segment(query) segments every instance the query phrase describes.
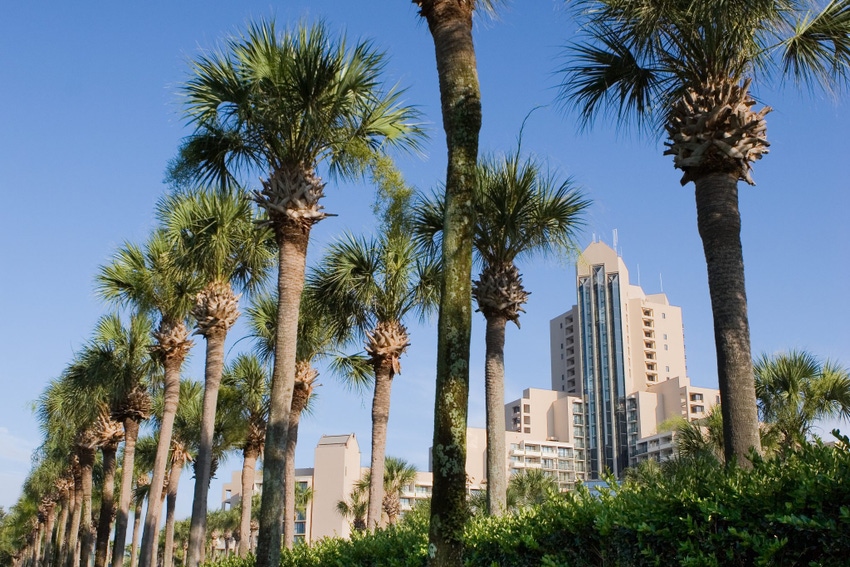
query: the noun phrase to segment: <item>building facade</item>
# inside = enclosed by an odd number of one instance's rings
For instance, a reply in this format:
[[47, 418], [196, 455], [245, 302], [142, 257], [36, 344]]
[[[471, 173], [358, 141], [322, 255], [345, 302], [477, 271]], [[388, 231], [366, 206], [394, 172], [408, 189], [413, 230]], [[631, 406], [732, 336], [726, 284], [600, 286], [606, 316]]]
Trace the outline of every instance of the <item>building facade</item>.
[[551, 377], [552, 389], [576, 397], [584, 404], [584, 444], [588, 477], [595, 480], [605, 470], [621, 475], [626, 467], [636, 463], [638, 452], [646, 444], [639, 444], [639, 439], [657, 434], [657, 424], [677, 415], [690, 419], [700, 419], [718, 400], [717, 391], [692, 387], [687, 376], [681, 307], [671, 305], [665, 293], [646, 294], [640, 286], [631, 284], [626, 264], [613, 249], [601, 242], [594, 242], [581, 254], [576, 271], [577, 303], [570, 310], [550, 320]]

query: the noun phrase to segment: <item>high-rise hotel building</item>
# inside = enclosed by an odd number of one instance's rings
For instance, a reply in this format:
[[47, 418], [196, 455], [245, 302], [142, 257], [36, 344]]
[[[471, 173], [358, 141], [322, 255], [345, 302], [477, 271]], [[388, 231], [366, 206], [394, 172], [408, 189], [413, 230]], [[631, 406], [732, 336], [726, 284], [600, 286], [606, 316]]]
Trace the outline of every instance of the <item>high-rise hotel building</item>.
[[580, 399], [584, 405], [584, 427], [587, 473], [593, 479], [606, 469], [619, 476], [626, 467], [639, 461], [649, 450], [649, 445], [641, 440], [657, 434], [657, 424], [677, 414], [693, 420], [704, 416], [706, 411], [718, 401], [716, 390], [691, 387], [686, 372], [686, 362], [681, 308], [671, 305], [664, 293], [646, 295], [640, 286], [631, 284], [628, 269], [615, 251], [604, 243], [594, 241], [582, 254], [577, 265], [577, 305], [550, 321], [552, 389]]

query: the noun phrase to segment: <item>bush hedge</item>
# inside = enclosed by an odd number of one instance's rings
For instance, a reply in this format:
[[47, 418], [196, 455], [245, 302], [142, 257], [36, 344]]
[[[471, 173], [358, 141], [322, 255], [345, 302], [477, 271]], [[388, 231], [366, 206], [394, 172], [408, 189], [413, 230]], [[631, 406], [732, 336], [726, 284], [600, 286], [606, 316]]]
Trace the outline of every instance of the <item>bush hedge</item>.
[[[850, 455], [845, 440], [836, 447], [810, 445], [784, 458], [756, 459], [752, 471], [723, 466], [709, 457], [673, 461], [597, 491], [581, 489], [519, 513], [498, 518], [486, 517], [473, 519], [467, 528], [465, 566], [476, 567], [545, 565], [549, 567], [624, 566], [744, 566], [759, 565], [850, 566]], [[346, 540], [326, 540], [284, 551], [280, 567], [357, 566], [421, 567], [427, 563], [427, 517], [421, 513], [412, 515], [395, 527]], [[228, 559], [226, 567], [252, 567], [253, 560]]]

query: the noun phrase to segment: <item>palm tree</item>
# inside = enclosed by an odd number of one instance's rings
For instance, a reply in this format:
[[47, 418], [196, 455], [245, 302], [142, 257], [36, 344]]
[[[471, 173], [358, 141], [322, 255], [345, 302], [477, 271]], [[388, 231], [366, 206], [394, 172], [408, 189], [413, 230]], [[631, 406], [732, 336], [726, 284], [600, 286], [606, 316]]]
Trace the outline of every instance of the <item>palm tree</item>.
[[[185, 322], [194, 297], [200, 289], [199, 282], [175, 266], [175, 251], [162, 231], [155, 231], [144, 248], [128, 243], [116, 253], [111, 264], [101, 268], [97, 278], [98, 292], [107, 300], [159, 316], [159, 325], [153, 336], [157, 342], [151, 350], [164, 369], [164, 407], [157, 450], [150, 487], [151, 494], [157, 495], [163, 492], [171, 436], [179, 398], [179, 385], [182, 365], [192, 345]], [[156, 546], [156, 538], [162, 506], [161, 498], [153, 497], [149, 501], [145, 517], [139, 562], [142, 567], [152, 567]]]
[[353, 489], [347, 500], [341, 500], [337, 502], [336, 510], [343, 518], [351, 520], [351, 526], [354, 531], [359, 532], [365, 531], [367, 526], [366, 520], [368, 511], [368, 500], [367, 495], [368, 485], [357, 483]]
[[[401, 514], [401, 504], [400, 499], [406, 488], [415, 482], [417, 471], [413, 465], [400, 458], [389, 456], [385, 458], [385, 465], [383, 469], [383, 496], [381, 504], [381, 511], [386, 517], [386, 525], [395, 525]], [[337, 510], [345, 517], [353, 517], [356, 528], [359, 519], [357, 515], [360, 511], [358, 507], [363, 494], [370, 490], [372, 483], [372, 471], [368, 470], [356, 484], [350, 496], [350, 502], [343, 501], [337, 502]], [[364, 520], [363, 525], [365, 530], [366, 524]], [[369, 510], [364, 510], [364, 516]]]
[[673, 427], [676, 434], [674, 441], [678, 455], [688, 458], [703, 457], [714, 459], [722, 463], [724, 459], [723, 429], [722, 414], [719, 407], [714, 405], [705, 417], [697, 420], [688, 420], [683, 418]]
[[228, 331], [239, 316], [238, 297], [234, 291], [234, 284], [246, 292], [257, 288], [263, 281], [273, 258], [271, 232], [266, 228], [259, 227], [249, 196], [242, 190], [206, 190], [174, 191], [157, 204], [158, 216], [167, 236], [177, 251], [178, 266], [189, 270], [206, 282], [204, 288], [195, 296], [192, 316], [197, 322], [196, 334], [202, 335], [207, 341], [206, 353], [204, 409], [198, 457], [194, 464], [196, 476], [187, 564], [194, 567], [200, 562], [205, 538], [207, 505], [216, 405], [224, 363], [224, 345]]
[[467, 520], [465, 467], [469, 380], [469, 352], [471, 328], [471, 276], [474, 211], [472, 201], [478, 150], [478, 141], [482, 118], [480, 94], [472, 32], [473, 10], [491, 11], [496, 0], [459, 1], [455, 0], [414, 0], [428, 24], [434, 42], [448, 159], [445, 187], [445, 226], [442, 255], [444, 267], [438, 326], [434, 438], [434, 488], [429, 539], [433, 553], [429, 553], [431, 565], [462, 565], [463, 527]]
[[[201, 427], [204, 397], [202, 383], [186, 380], [180, 380], [180, 396], [171, 439], [171, 446], [166, 495], [165, 538], [162, 567], [172, 567], [173, 559], [176, 502], [181, 474], [186, 465], [195, 460]], [[163, 401], [161, 397], [156, 396], [154, 416], [162, 415]]]
[[184, 87], [190, 121], [196, 129], [183, 145], [175, 173], [226, 185], [244, 170], [260, 170], [267, 176], [255, 197], [267, 212], [279, 249], [278, 298], [278, 320], [272, 383], [272, 400], [265, 460], [266, 486], [262, 498], [258, 552], [258, 567], [277, 566], [283, 505], [281, 488], [288, 421], [295, 379], [298, 314], [311, 226], [327, 216], [320, 203], [325, 184], [316, 172], [322, 162], [328, 163], [331, 171], [344, 176], [358, 173], [357, 163], [383, 145], [415, 147], [419, 133], [416, 111], [400, 103], [400, 91], [382, 91], [380, 80], [384, 57], [366, 42], [349, 49], [343, 39], [331, 38], [323, 24], [303, 26], [279, 36], [272, 22], [250, 25], [247, 32], [226, 41], [226, 50], [209, 57], [200, 57], [193, 65], [194, 76]]
[[[75, 499], [65, 558], [66, 567], [76, 567], [82, 558], [87, 561], [94, 542], [92, 527], [92, 472], [99, 440], [98, 431], [98, 422], [103, 406], [104, 392], [89, 388], [81, 388], [75, 377], [89, 371], [84, 356], [79, 355], [63, 372], [62, 376], [49, 384], [36, 403], [36, 412], [46, 439], [53, 445], [70, 451], [70, 463], [74, 471]], [[75, 554], [79, 535], [80, 555]]]
[[530, 506], [540, 505], [559, 492], [557, 480], [545, 472], [539, 469], [524, 469], [511, 476], [508, 483], [507, 498], [509, 510], [517, 511]]
[[[124, 444], [119, 502], [115, 522], [115, 534], [113, 546], [112, 563], [117, 566], [123, 562], [124, 551], [134, 475], [135, 448], [141, 422], [150, 417], [151, 403], [148, 388], [157, 379], [160, 368], [150, 355], [152, 324], [150, 317], [144, 313], [135, 313], [130, 316], [128, 326], [124, 325], [119, 315], [110, 313], [98, 322], [90, 348], [92, 369], [89, 377], [108, 391], [111, 398], [111, 418], [123, 425]], [[108, 527], [101, 513], [101, 522], [98, 528], [98, 549], [102, 554], [107, 548], [101, 537], [108, 537]], [[96, 557], [96, 564], [105, 565], [105, 557]]]
[[589, 39], [570, 48], [574, 60], [565, 68], [561, 94], [565, 100], [578, 105], [585, 125], [612, 106], [619, 121], [634, 116], [640, 125], [665, 131], [668, 138], [666, 154], [673, 155], [675, 167], [683, 171], [682, 184], [692, 181], [695, 187], [698, 226], [705, 253], [714, 322], [723, 417], [726, 460], [746, 465], [750, 449], [760, 450], [758, 418], [751, 356], [738, 202], [738, 180], [753, 184], [751, 176], [752, 163], [767, 153], [765, 116], [771, 108], [754, 109], [756, 102], [749, 91], [757, 69], [769, 77], [774, 69], [799, 81], [827, 86], [847, 82], [850, 60], [850, 20], [846, 16], [848, 0], [831, 1], [822, 9], [807, 0], [761, 0], [740, 3], [681, 0], [664, 1], [584, 0], [578, 4], [586, 19], [582, 26]]
[[383, 474], [392, 382], [393, 377], [400, 372], [399, 359], [411, 343], [403, 319], [412, 311], [425, 312], [436, 303], [436, 267], [419, 261], [414, 243], [408, 232], [389, 225], [387, 232], [378, 237], [369, 239], [349, 236], [331, 246], [317, 268], [312, 271], [308, 279], [307, 295], [318, 312], [323, 312], [329, 327], [340, 342], [350, 341], [352, 337], [365, 337], [368, 360], [374, 374], [374, 392], [372, 408], [371, 486], [369, 492], [368, 528], [373, 529], [381, 523], [381, 509], [383, 501]]
[[[530, 294], [524, 289], [516, 260], [536, 255], [576, 250], [575, 235], [582, 222], [581, 217], [589, 204], [568, 180], [559, 181], [543, 172], [543, 164], [533, 158], [521, 158], [521, 142], [515, 152], [500, 158], [494, 157], [483, 160], [478, 167], [478, 180], [472, 197], [477, 215], [474, 227], [473, 250], [481, 271], [479, 279], [473, 282], [472, 294], [487, 322], [486, 329], [485, 391], [487, 431], [487, 502], [490, 515], [498, 515], [506, 510], [507, 484], [505, 473], [504, 359], [505, 328], [508, 320], [519, 326], [519, 317]], [[445, 204], [441, 196], [435, 195], [432, 200], [417, 207], [419, 213], [415, 222], [415, 232], [428, 253], [434, 254], [440, 245]]]
[[[283, 532], [284, 544], [288, 549], [293, 546], [296, 509], [295, 454], [298, 437], [298, 429], [302, 413], [309, 408], [318, 372], [312, 365], [319, 357], [337, 355], [332, 349], [332, 334], [323, 311], [317, 308], [304, 296], [299, 313], [296, 378], [290, 410], [285, 451], [284, 484], [284, 513]], [[258, 296], [249, 310], [251, 335], [256, 341], [256, 350], [262, 360], [268, 362], [274, 352], [276, 338], [277, 312], [278, 304], [269, 294]], [[336, 356], [337, 364], [345, 366], [352, 384], [365, 379], [362, 366], [350, 360], [340, 363]]]
[[764, 354], [754, 362], [756, 392], [759, 403], [760, 416], [768, 428], [777, 432], [781, 450], [787, 452], [804, 444], [817, 420], [835, 418], [850, 419], [850, 376], [847, 369], [829, 361], [823, 362], [809, 352], [797, 350], [770, 355]]
[[239, 413], [244, 429], [243, 437], [240, 442], [243, 459], [241, 479], [241, 508], [238, 555], [245, 558], [250, 550], [252, 510], [252, 496], [258, 458], [262, 455], [264, 446], [269, 402], [269, 374], [257, 357], [243, 354], [239, 356], [225, 368], [222, 382], [223, 396], [231, 399], [224, 407], [235, 408]]

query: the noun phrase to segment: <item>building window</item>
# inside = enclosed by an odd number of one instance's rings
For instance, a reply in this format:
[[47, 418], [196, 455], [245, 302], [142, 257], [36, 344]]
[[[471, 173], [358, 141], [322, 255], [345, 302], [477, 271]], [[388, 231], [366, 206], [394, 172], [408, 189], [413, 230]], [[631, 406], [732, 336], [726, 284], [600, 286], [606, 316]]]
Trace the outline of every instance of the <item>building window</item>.
[[520, 407], [518, 406], [513, 406], [513, 413], [515, 414], [520, 413]]
[[703, 395], [700, 393], [694, 393], [690, 395], [690, 400], [695, 402], [698, 401], [703, 401]]
[[662, 312], [662, 319], [666, 319], [666, 313]]
[[529, 427], [525, 427], [527, 428], [524, 428], [524, 433], [529, 434], [531, 433], [531, 429]]
[[666, 343], [664, 346], [664, 350], [666, 351], [668, 350], [668, 346]]
[[530, 416], [526, 415], [524, 418], [523, 423], [527, 425], [530, 425]]
[[669, 366], [665, 366], [666, 372], [670, 372], [670, 368]]
[[535, 444], [526, 444], [525, 447], [526, 451], [531, 452], [540, 452], [540, 446]]
[[664, 334], [663, 335], [663, 339], [666, 340], [668, 339], [668, 337], [666, 333]]
[[528, 404], [524, 404], [523, 407], [523, 412], [526, 413], [530, 413], [530, 405]]
[[691, 413], [704, 413], [705, 409], [704, 406], [700, 405], [696, 405], [691, 407]]

